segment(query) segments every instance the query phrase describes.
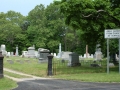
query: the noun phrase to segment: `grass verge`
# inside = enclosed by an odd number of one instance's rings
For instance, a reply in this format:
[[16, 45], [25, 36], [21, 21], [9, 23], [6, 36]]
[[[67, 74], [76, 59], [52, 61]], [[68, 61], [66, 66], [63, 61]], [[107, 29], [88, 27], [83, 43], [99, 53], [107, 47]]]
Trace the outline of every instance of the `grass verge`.
[[0, 90], [10, 90], [16, 87], [17, 87], [17, 83], [14, 81], [5, 77], [3, 78], [1, 78], [0, 81]]

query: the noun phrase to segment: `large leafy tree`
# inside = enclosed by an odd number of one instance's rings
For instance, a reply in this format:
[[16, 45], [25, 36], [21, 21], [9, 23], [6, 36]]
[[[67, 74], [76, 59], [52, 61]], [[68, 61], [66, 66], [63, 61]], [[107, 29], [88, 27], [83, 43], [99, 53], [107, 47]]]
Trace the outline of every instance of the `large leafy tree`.
[[[22, 31], [20, 27], [21, 23], [23, 22], [24, 18], [21, 14], [13, 11], [8, 11], [8, 12], [4, 14], [5, 13], [1, 13], [0, 16], [1, 16], [0, 19], [0, 27], [1, 25], [0, 30], [2, 33], [0, 35], [1, 39], [3, 42], [3, 44], [6, 44], [7, 48], [8, 51], [12, 51], [15, 50], [15, 46], [20, 44], [23, 43], [24, 43], [23, 40], [25, 39], [23, 34], [21, 33]], [[21, 41], [22, 40], [22, 43]]]
[[52, 51], [56, 51], [55, 50], [54, 48], [58, 48], [59, 43], [61, 42], [63, 45], [62, 40], [64, 36], [63, 36], [65, 28], [64, 29], [65, 25], [63, 16], [60, 12], [60, 5], [57, 5], [53, 3], [52, 3], [48, 6], [47, 7], [45, 11], [46, 21], [47, 19], [46, 28], [50, 29], [49, 30], [49, 34], [50, 32], [49, 38], [46, 44], [47, 44], [47, 48], [48, 46]]
[[[113, 12], [112, 13], [111, 4], [108, 0], [62, 0], [61, 5], [61, 12], [65, 15], [66, 19], [66, 24], [71, 26], [76, 30], [81, 30], [80, 34], [80, 38], [84, 40], [86, 43], [87, 44], [91, 46], [89, 47], [95, 48], [95, 45], [98, 43], [100, 43], [103, 47], [105, 43], [104, 34], [104, 30], [107, 28], [118, 28], [119, 26], [119, 20], [118, 16], [119, 15], [115, 16], [115, 13], [117, 13], [117, 11]], [[118, 10], [117, 8], [116, 10]]]
[[45, 9], [44, 5], [40, 4], [41, 5], [37, 5], [34, 9], [29, 12], [28, 17], [28, 22], [30, 22], [30, 25], [27, 30], [28, 42], [28, 46], [33, 45], [33, 44], [37, 46], [35, 47], [46, 47], [47, 35], [49, 32], [47, 28], [45, 28], [46, 17], [45, 16]]

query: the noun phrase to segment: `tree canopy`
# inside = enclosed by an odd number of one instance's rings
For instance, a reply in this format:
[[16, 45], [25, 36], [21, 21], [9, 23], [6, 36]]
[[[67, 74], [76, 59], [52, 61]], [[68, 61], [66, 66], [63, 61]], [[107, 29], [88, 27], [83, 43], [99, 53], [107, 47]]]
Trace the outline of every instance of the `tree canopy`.
[[[94, 55], [96, 44], [100, 43], [104, 54], [106, 51], [106, 41], [104, 37], [104, 30], [107, 29], [120, 28], [120, 0], [62, 0], [60, 1], [55, 1], [46, 7], [44, 5], [40, 4], [34, 7], [28, 14], [28, 16], [24, 16], [17, 12], [13, 11], [9, 11], [6, 13], [1, 12], [0, 15], [0, 31], [3, 33], [0, 33], [0, 43], [2, 44], [6, 44], [8, 52], [9, 51], [15, 51], [15, 48], [17, 44], [18, 46], [20, 51], [25, 50], [30, 46], [35, 45], [36, 49], [39, 48], [45, 48], [50, 49], [51, 52], [57, 52], [58, 47], [59, 43], [62, 43], [62, 50], [65, 51], [70, 51], [77, 52], [80, 54], [84, 54], [85, 52], [85, 48], [86, 44], [89, 45], [89, 53], [93, 53]], [[116, 41], [112, 41], [111, 39], [111, 47], [116, 48], [118, 48], [118, 42]]]

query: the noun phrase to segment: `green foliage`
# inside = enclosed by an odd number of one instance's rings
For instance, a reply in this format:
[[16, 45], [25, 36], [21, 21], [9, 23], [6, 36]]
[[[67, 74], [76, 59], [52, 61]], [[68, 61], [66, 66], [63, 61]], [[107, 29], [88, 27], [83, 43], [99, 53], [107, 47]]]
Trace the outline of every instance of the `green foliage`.
[[84, 40], [86, 43], [87, 44], [94, 50], [96, 44], [99, 43], [102, 45], [102, 49], [104, 53], [105, 50], [105, 47], [103, 45], [105, 44], [104, 34], [104, 30], [107, 28], [111, 29], [114, 28], [120, 28], [119, 24], [120, 22], [119, 18], [119, 14], [118, 14], [120, 10], [119, 11], [119, 4], [117, 4], [118, 6], [115, 10], [112, 11], [111, 4], [108, 0], [62, 0], [60, 10], [61, 8], [61, 13], [63, 13], [66, 19], [66, 24], [73, 27], [73, 29], [78, 30], [80, 29], [82, 32], [82, 34], [80, 34], [80, 39]]
[[4, 78], [0, 79], [0, 81], [1, 85], [0, 83], [0, 89], [3, 90], [10, 90], [16, 87], [17, 87], [17, 83], [14, 81], [10, 79], [6, 78]]
[[[15, 48], [17, 44], [19, 47], [19, 51], [25, 50], [30, 46], [35, 45], [36, 49], [41, 48], [47, 48], [51, 50], [49, 51], [56, 52], [56, 49], [58, 49], [58, 44], [62, 42], [62, 50], [65, 51], [73, 51], [83, 55], [85, 52], [85, 48], [86, 44], [89, 45], [89, 53], [94, 53], [96, 44], [101, 44], [102, 52], [105, 53], [106, 51], [106, 42], [104, 38], [104, 30], [107, 29], [120, 28], [120, 11], [119, 0], [62, 0], [60, 1], [55, 1], [46, 7], [45, 6], [41, 4], [36, 6], [30, 11], [27, 17], [25, 17], [19, 13], [18, 12], [10, 11], [6, 12], [8, 13], [0, 13], [0, 32], [2, 32], [0, 35], [0, 43], [2, 44], [6, 44], [7, 46], [7, 51], [15, 51]], [[113, 44], [114, 49], [115, 47], [116, 49], [116, 41], [114, 46]]]

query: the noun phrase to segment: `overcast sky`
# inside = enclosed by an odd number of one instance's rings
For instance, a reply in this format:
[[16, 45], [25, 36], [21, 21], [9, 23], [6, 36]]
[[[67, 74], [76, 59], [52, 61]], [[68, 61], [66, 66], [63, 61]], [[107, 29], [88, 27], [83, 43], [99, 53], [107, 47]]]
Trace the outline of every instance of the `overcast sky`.
[[0, 12], [5, 12], [5, 13], [10, 10], [17, 11], [15, 12], [20, 12], [21, 14], [25, 16], [28, 15], [29, 11], [32, 11], [30, 10], [34, 9], [35, 6], [41, 4], [45, 5], [46, 6], [53, 2], [53, 0], [0, 0]]

